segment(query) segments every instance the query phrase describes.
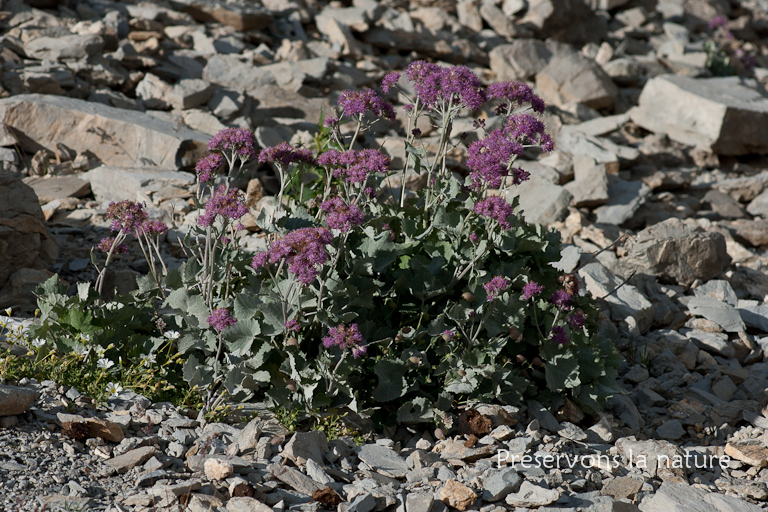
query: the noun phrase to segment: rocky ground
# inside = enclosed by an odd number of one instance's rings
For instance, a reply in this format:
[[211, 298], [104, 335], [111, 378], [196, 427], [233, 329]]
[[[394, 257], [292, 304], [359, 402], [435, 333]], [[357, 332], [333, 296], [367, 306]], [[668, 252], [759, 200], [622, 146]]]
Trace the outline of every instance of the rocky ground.
[[[13, 306], [16, 317], [34, 308], [29, 291], [54, 271], [71, 283], [96, 277], [89, 265], [89, 248], [109, 232], [103, 215], [110, 200], [145, 200], [156, 217], [178, 222], [166, 248], [169, 261], [179, 257], [172, 240], [195, 218], [189, 214], [194, 176], [189, 172], [210, 136], [227, 125], [252, 128], [262, 148], [287, 140], [308, 142], [322, 111], [330, 112], [340, 89], [375, 86], [383, 74], [419, 58], [469, 66], [485, 79], [531, 81], [550, 104], [545, 119], [555, 138], [557, 151], [522, 162], [533, 178], [516, 189], [526, 218], [560, 229], [567, 244], [561, 267], [580, 272], [587, 292], [598, 299], [628, 361], [619, 369], [625, 393], [611, 398], [601, 418], [589, 418], [570, 405], [554, 415], [533, 402], [517, 407], [480, 406], [471, 427], [453, 437], [403, 426], [359, 447], [348, 438], [328, 439], [320, 432], [290, 435], [265, 412], [235, 424], [199, 424], [168, 404], [152, 404], [126, 391], [97, 411], [77, 391], [49, 382], [23, 382], [12, 393], [0, 387], [0, 502], [5, 510], [260, 510], [307, 510], [437, 512], [447, 507], [465, 510], [706, 511], [747, 511], [768, 508], [768, 410], [764, 409], [768, 384], [768, 276], [762, 268], [768, 261], [768, 96], [762, 86], [768, 81], [768, 5], [765, 1], [687, 0], [484, 0], [401, 0], [215, 2], [203, 0], [152, 2], [13, 0], [0, 7], [0, 96], [0, 222], [5, 243], [0, 245], [0, 307]], [[705, 65], [709, 20], [723, 15], [735, 42], [757, 62], [751, 77], [710, 78]], [[253, 167], [242, 185], [255, 214], [275, 187], [268, 169]], [[403, 151], [395, 142], [400, 122], [366, 133], [366, 144], [384, 146], [396, 168]], [[124, 285], [147, 267], [127, 257], [117, 265], [116, 282]], [[264, 246], [253, 222], [242, 243], [253, 250]], [[452, 165], [462, 173], [461, 144]], [[427, 144], [433, 129], [421, 126]]]

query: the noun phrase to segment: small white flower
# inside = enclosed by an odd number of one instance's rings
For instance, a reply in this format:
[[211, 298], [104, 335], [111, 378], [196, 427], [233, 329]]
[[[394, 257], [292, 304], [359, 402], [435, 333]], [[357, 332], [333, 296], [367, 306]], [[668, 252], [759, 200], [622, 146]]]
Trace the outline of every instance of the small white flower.
[[79, 338], [80, 336], [80, 340], [84, 343], [86, 343], [90, 341], [90, 335], [86, 334], [80, 333]]
[[107, 384], [106, 388], [106, 392], [111, 396], [115, 396], [119, 394], [123, 389], [123, 387], [118, 383], [111, 382]]
[[78, 356], [80, 357], [84, 357], [88, 351], [88, 349], [83, 345], [78, 343], [74, 345], [73, 349], [73, 353]]
[[97, 367], [105, 370], [110, 368], [116, 364], [112, 361], [108, 359], [104, 358], [100, 358], [97, 362]]
[[156, 362], [156, 355], [154, 354], [143, 354], [140, 356], [144, 366], [149, 367]]
[[101, 359], [102, 358], [104, 357], [106, 351], [107, 350], [102, 347], [98, 346], [96, 346], [95, 349], [97, 357]]
[[5, 313], [6, 313], [8, 317], [11, 317], [12, 313], [12, 307], [11, 309], [10, 307], [5, 309]]
[[169, 330], [164, 333], [164, 337], [165, 337], [170, 340], [175, 340], [179, 338], [181, 334], [177, 331], [173, 330]]
[[46, 345], [46, 340], [38, 337], [39, 338], [35, 338], [31, 343], [36, 348], [40, 348]]

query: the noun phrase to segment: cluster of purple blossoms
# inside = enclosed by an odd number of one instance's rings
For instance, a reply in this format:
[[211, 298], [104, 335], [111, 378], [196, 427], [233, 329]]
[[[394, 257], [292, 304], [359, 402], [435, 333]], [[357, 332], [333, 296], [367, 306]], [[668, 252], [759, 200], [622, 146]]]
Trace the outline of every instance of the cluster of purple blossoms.
[[224, 153], [232, 151], [236, 153], [241, 159], [245, 160], [256, 156], [254, 146], [256, 141], [252, 132], [245, 128], [227, 128], [218, 132], [208, 143], [208, 152], [220, 152]]
[[[506, 81], [492, 84], [488, 86], [487, 93], [489, 99], [501, 99], [520, 106], [527, 104], [531, 105], [532, 110], [538, 113], [543, 113], [545, 109], [545, 103], [539, 96], [535, 95], [531, 86], [520, 82]], [[501, 106], [506, 108], [506, 105]]]
[[377, 173], [387, 174], [390, 161], [389, 157], [377, 150], [371, 149], [364, 149], [359, 151], [349, 150], [342, 152], [332, 149], [320, 155], [317, 160], [319, 164], [334, 169], [334, 176], [338, 178], [343, 179], [349, 183], [364, 183], [372, 173]]
[[313, 165], [315, 161], [311, 150], [307, 148], [296, 148], [285, 142], [283, 142], [275, 146], [262, 149], [258, 158], [259, 162], [264, 163], [272, 163], [284, 165], [288, 165], [295, 162]]
[[520, 156], [523, 152], [522, 145], [507, 138], [502, 130], [494, 130], [484, 138], [474, 142], [468, 146], [466, 164], [470, 170], [470, 177], [473, 189], [479, 190], [485, 182], [490, 188], [500, 188], [503, 178], [509, 174], [508, 166], [513, 157]]
[[553, 326], [551, 332], [550, 340], [556, 343], [563, 345], [567, 343], [570, 339], [564, 328], [560, 326]]
[[234, 325], [238, 321], [232, 317], [226, 308], [215, 308], [206, 319], [209, 325], [214, 328], [217, 332], [221, 332], [230, 326]]
[[142, 226], [148, 219], [148, 215], [144, 208], [144, 204], [128, 200], [117, 202], [110, 202], [109, 206], [105, 215], [107, 219], [112, 220], [111, 227], [112, 231], [117, 232], [121, 230], [126, 233], [138, 233]]
[[532, 115], [523, 113], [510, 116], [507, 120], [503, 131], [506, 136], [513, 140], [521, 141], [523, 143], [534, 144], [540, 146], [543, 151], [548, 152], [554, 150], [554, 144], [550, 136], [545, 133], [545, 127], [542, 121]]
[[474, 212], [481, 216], [496, 220], [501, 227], [506, 230], [510, 229], [511, 225], [508, 219], [513, 215], [513, 207], [502, 198], [497, 196], [493, 196], [481, 201], [476, 202], [473, 208]]
[[168, 226], [163, 222], [159, 220], [146, 220], [140, 225], [135, 234], [139, 236], [151, 236], [158, 235], [164, 233], [168, 231]]
[[508, 279], [501, 276], [495, 276], [488, 282], [483, 285], [484, 288], [487, 294], [488, 301], [492, 301], [504, 290], [508, 287], [511, 281]]
[[708, 26], [710, 30], [714, 30], [721, 27], [724, 28], [727, 26], [728, 22], [727, 18], [721, 15], [718, 15], [711, 19]]
[[422, 105], [427, 108], [433, 108], [442, 103], [447, 106], [450, 101], [456, 106], [466, 107], [471, 110], [475, 110], [481, 107], [486, 100], [486, 95], [483, 87], [478, 77], [466, 66], [454, 66], [443, 68], [435, 64], [424, 61], [413, 61], [404, 71], [405, 75], [412, 83]]
[[341, 120], [337, 117], [327, 117], [323, 122], [323, 126], [328, 128], [328, 127], [332, 128], [338, 126]]
[[225, 168], [226, 163], [224, 157], [219, 153], [211, 153], [199, 160], [195, 167], [199, 183], [206, 183], [213, 179], [214, 175], [218, 173]]
[[[115, 237], [104, 237], [95, 248], [105, 253], [109, 253], [113, 246], [115, 242]], [[113, 253], [128, 253], [129, 249], [126, 243], [120, 243], [114, 248]]]
[[334, 197], [322, 203], [320, 207], [326, 214], [326, 221], [328, 226], [333, 229], [337, 229], [342, 232], [347, 232], [351, 230], [353, 226], [357, 226], [363, 223], [364, 219], [364, 215], [361, 209], [357, 206], [353, 204], [347, 204], [339, 197]]
[[361, 116], [370, 111], [377, 117], [386, 118], [391, 120], [395, 120], [395, 111], [391, 104], [385, 101], [373, 90], [369, 89], [362, 91], [344, 90], [339, 94], [338, 103], [342, 110], [342, 116], [347, 117], [352, 117]]
[[295, 230], [288, 233], [284, 238], [273, 243], [267, 252], [257, 253], [253, 258], [251, 265], [256, 271], [268, 263], [275, 263], [284, 259], [288, 264], [288, 270], [297, 277], [298, 281], [306, 285], [313, 281], [319, 273], [318, 266], [326, 263], [330, 256], [324, 247], [332, 242], [333, 236], [327, 229], [320, 227], [311, 227]]
[[454, 341], [456, 337], [456, 332], [453, 330], [447, 330], [443, 331], [442, 336], [443, 340], [448, 341], [446, 342]]
[[572, 295], [564, 290], [557, 290], [550, 298], [550, 302], [562, 310], [570, 310], [571, 306]]
[[567, 317], [567, 321], [572, 329], [581, 328], [586, 324], [586, 318], [585, 314], [583, 310], [579, 308], [576, 308], [571, 315]]
[[539, 295], [543, 292], [544, 288], [543, 286], [539, 284], [534, 281], [529, 281], [523, 288], [523, 296], [524, 300], [529, 300], [534, 297]]
[[363, 339], [357, 324], [354, 323], [348, 326], [340, 324], [334, 328], [329, 329], [328, 335], [322, 338], [323, 346], [327, 349], [333, 346], [337, 346], [343, 350], [347, 349], [351, 349], [354, 358], [358, 358], [367, 352], [367, 348], [363, 343]]
[[283, 324], [286, 332], [298, 332], [300, 329], [300, 325], [298, 321], [294, 318], [289, 320]]
[[381, 84], [382, 89], [385, 93], [389, 93], [392, 88], [395, 87], [399, 80], [401, 75], [397, 72], [390, 72], [382, 79]]
[[221, 185], [209, 200], [205, 203], [205, 213], [198, 218], [198, 225], [205, 227], [210, 226], [218, 215], [232, 219], [238, 219], [245, 215], [248, 211], [247, 207], [244, 203], [244, 198], [242, 192], [236, 188], [232, 188], [227, 191], [225, 186]]

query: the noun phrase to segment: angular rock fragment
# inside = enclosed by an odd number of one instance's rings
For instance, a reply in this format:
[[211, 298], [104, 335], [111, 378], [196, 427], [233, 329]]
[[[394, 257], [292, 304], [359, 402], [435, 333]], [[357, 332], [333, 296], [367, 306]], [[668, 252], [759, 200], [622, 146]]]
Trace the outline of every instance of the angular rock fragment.
[[549, 64], [536, 75], [536, 87], [543, 96], [557, 106], [562, 107], [570, 103], [579, 103], [596, 109], [611, 108], [616, 100], [618, 89], [611, 79], [600, 67], [597, 63], [585, 57], [576, 55], [560, 55], [553, 57]]

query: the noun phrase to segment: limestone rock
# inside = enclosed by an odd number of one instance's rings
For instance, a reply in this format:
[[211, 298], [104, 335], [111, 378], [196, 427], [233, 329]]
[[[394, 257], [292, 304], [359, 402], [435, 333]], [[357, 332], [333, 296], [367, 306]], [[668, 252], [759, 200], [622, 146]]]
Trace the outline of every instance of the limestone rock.
[[560, 55], [552, 58], [548, 65], [536, 75], [536, 87], [543, 96], [557, 106], [562, 107], [573, 102], [597, 109], [612, 108], [618, 94], [618, 89], [609, 76], [594, 61], [579, 55]]
[[86, 182], [74, 176], [47, 176], [45, 177], [29, 177], [23, 179], [24, 183], [30, 186], [35, 192], [41, 205], [48, 203], [54, 200], [70, 197], [80, 198], [90, 194], [90, 185]]
[[529, 80], [546, 67], [547, 64], [552, 57], [552, 52], [542, 43], [534, 39], [515, 39], [512, 43], [500, 45], [494, 48], [489, 54], [491, 70], [495, 73], [497, 81], [516, 81]]
[[548, 505], [556, 501], [560, 496], [560, 492], [554, 489], [548, 489], [532, 483], [528, 480], [524, 480], [518, 492], [506, 496], [506, 503], [515, 507], [521, 507], [536, 508]]
[[233, 465], [230, 462], [213, 458], [208, 458], [204, 464], [204, 471], [207, 478], [211, 480], [224, 480], [232, 475], [234, 471]]
[[746, 501], [738, 498], [710, 492], [685, 484], [664, 482], [655, 494], [649, 499], [643, 501], [640, 510], [644, 512], [664, 511], [669, 512], [688, 512], [694, 510], [698, 512], [724, 512], [728, 511], [751, 512], [759, 512], [761, 508]]
[[469, 488], [463, 484], [450, 478], [441, 489], [440, 492], [440, 498], [444, 503], [450, 507], [456, 508], [460, 511], [464, 511], [471, 506], [477, 498], [477, 495]]
[[325, 433], [318, 431], [312, 431], [304, 433], [300, 432], [295, 433], [285, 446], [282, 453], [283, 458], [287, 458], [293, 461], [296, 465], [301, 466], [305, 465], [307, 459], [311, 459], [322, 466], [323, 462], [323, 456], [328, 450], [328, 445]]
[[25, 413], [38, 397], [38, 392], [27, 388], [0, 384], [0, 417], [5, 416], [10, 416]]
[[172, 0], [170, 3], [176, 10], [190, 14], [196, 20], [202, 22], [216, 21], [230, 26], [239, 31], [261, 30], [267, 27], [272, 20], [272, 16], [258, 4], [250, 2], [236, 1], [221, 2], [216, 0]]
[[131, 450], [121, 455], [105, 461], [105, 464], [113, 468], [119, 473], [124, 473], [137, 466], [143, 464], [155, 454], [155, 448], [152, 446], [146, 446]]
[[572, 197], [570, 193], [564, 188], [533, 174], [530, 179], [506, 191], [505, 198], [509, 201], [512, 197], [519, 196], [521, 209], [525, 218], [528, 222], [549, 225], [564, 218]]

